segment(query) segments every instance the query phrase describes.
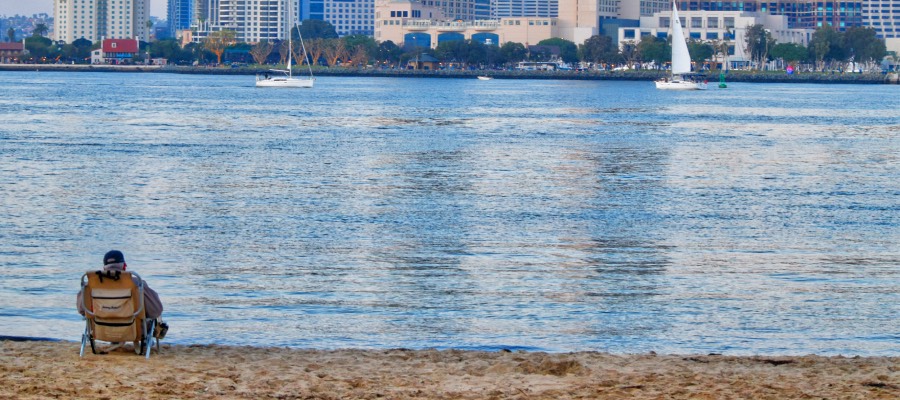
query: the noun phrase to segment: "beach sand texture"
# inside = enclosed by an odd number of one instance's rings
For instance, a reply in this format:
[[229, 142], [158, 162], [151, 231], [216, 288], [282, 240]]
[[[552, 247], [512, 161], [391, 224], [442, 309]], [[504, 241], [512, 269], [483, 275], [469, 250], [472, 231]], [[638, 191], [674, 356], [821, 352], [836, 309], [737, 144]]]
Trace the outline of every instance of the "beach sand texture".
[[150, 360], [122, 350], [103, 355], [88, 354], [79, 359], [79, 342], [0, 341], [0, 399], [52, 398], [75, 399], [164, 399], [168, 398], [305, 399], [731, 399], [900, 399], [900, 357], [739, 357], [712, 355], [614, 355], [594, 352], [552, 353], [506, 351], [494, 352], [447, 350], [314, 350], [203, 345], [164, 345], [161, 354], [152, 354]]

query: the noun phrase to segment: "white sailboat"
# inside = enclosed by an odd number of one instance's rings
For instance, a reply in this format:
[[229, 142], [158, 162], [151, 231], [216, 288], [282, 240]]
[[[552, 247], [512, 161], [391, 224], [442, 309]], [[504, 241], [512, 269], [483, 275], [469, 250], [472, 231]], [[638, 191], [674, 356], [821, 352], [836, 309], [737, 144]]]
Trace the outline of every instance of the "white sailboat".
[[671, 72], [670, 76], [656, 81], [656, 89], [679, 90], [707, 90], [707, 84], [704, 78], [693, 79], [689, 76], [691, 71], [691, 63], [690, 56], [675, 2], [673, 1], [673, 8], [671, 21], [672, 31], [672, 53]]
[[[315, 80], [312, 73], [310, 62], [306, 63], [308, 67], [309, 75], [304, 77], [293, 77], [292, 72], [292, 55], [293, 51], [292, 42], [292, 31], [295, 25], [293, 23], [288, 31], [288, 52], [287, 67], [285, 70], [275, 69], [271, 69], [266, 73], [261, 75], [257, 73], [256, 80], [256, 87], [272, 87], [295, 88], [312, 88]], [[301, 34], [300, 36], [301, 48], [305, 57], [307, 54]], [[288, 15], [294, 16], [291, 12], [291, 5], [294, 0], [288, 0]], [[298, 29], [298, 35], [300, 34]]]

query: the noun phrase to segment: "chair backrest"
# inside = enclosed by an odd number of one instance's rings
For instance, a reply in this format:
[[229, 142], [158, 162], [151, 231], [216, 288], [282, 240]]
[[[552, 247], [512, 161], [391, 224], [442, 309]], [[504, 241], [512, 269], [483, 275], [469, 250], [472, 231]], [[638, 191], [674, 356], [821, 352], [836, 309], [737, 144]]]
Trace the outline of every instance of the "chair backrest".
[[94, 339], [112, 342], [132, 342], [141, 340], [143, 335], [143, 322], [145, 315], [143, 300], [143, 282], [136, 273], [121, 271], [89, 271], [82, 276], [83, 298], [83, 305], [86, 317], [91, 325]]

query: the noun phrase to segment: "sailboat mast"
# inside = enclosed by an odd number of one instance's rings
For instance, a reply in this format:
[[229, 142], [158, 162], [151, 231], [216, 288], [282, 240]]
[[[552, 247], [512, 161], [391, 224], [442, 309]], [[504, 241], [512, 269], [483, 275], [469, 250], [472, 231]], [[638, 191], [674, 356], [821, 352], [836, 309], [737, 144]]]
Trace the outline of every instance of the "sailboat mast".
[[291, 6], [294, 0], [286, 0], [288, 4], [287, 5], [287, 10], [288, 17], [291, 22], [288, 26], [288, 30], [287, 34], [288, 38], [288, 60], [287, 64], [288, 76], [291, 77], [292, 75], [292, 54], [293, 50], [292, 43], [292, 32], [294, 24], [294, 19], [292, 15], [292, 8]]

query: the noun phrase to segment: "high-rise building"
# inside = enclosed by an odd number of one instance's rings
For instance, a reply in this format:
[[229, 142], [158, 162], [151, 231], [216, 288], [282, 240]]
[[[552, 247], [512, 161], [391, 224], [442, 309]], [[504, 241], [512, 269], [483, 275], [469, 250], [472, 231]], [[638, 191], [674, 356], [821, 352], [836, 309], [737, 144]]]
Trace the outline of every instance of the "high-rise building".
[[217, 13], [219, 2], [218, 0], [194, 0], [193, 18], [192, 25], [199, 23], [201, 25], [209, 23], [213, 24], [217, 23]]
[[299, 20], [325, 20], [325, 0], [300, 0]]
[[863, 25], [874, 29], [878, 38], [884, 38], [889, 49], [893, 49], [900, 48], [900, 1], [894, 0], [865, 0], [863, 3], [862, 13]]
[[169, 37], [178, 37], [180, 32], [186, 29], [189, 29], [194, 20], [194, 0], [168, 0], [167, 15], [168, 31]]
[[280, 40], [286, 38], [290, 30], [298, 21], [298, 0], [196, 0], [191, 28], [196, 28], [196, 34], [192, 39], [198, 41], [208, 36], [210, 32], [225, 30], [235, 31], [235, 40], [251, 43], [267, 40]]
[[782, 15], [787, 17], [790, 29], [814, 29], [826, 26], [831, 26], [842, 31], [849, 27], [862, 26], [862, 1], [825, 1], [803, 0], [757, 0], [726, 2], [704, 1], [689, 1], [681, 0], [676, 2], [680, 11], [728, 11], [757, 12], [772, 15]]
[[355, 34], [374, 35], [374, 0], [323, 0], [323, 7], [322, 20], [329, 22], [334, 26], [337, 33], [341, 36]]
[[81, 38], [93, 41], [98, 41], [102, 38], [113, 39], [124, 39], [137, 38], [143, 41], [149, 41], [151, 29], [150, 20], [150, 0], [54, 0], [55, 32], [56, 39], [68, 43]]

